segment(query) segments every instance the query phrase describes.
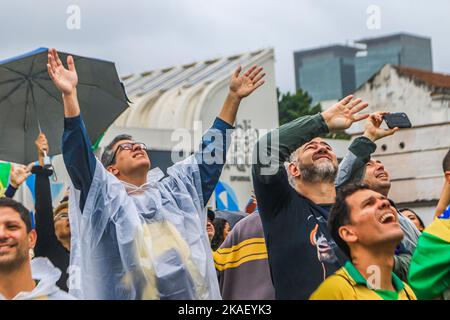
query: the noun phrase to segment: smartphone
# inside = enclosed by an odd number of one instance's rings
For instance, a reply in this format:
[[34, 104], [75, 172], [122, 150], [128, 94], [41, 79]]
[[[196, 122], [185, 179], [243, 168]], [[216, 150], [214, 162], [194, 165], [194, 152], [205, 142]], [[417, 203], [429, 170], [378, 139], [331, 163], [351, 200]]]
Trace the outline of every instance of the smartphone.
[[406, 113], [400, 112], [402, 113], [393, 113], [387, 114], [383, 116], [384, 120], [389, 128], [391, 129], [396, 127], [401, 128], [409, 128], [413, 127]]

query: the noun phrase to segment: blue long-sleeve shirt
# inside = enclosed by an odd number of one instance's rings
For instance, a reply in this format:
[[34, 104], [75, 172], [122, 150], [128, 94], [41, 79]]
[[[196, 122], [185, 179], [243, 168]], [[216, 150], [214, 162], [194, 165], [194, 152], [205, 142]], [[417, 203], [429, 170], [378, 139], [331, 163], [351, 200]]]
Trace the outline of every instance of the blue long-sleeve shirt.
[[[80, 114], [80, 116], [65, 119], [62, 148], [64, 161], [69, 175], [75, 188], [80, 190], [80, 208], [83, 210], [95, 172], [96, 161], [84, 123]], [[221, 133], [224, 153], [221, 162], [207, 163], [204, 161], [198, 161], [203, 193], [204, 204], [205, 206], [212, 194], [219, 179], [226, 157], [227, 131], [235, 128], [220, 118], [216, 118], [211, 129], [215, 129]], [[214, 142], [214, 137], [202, 136], [201, 149], [197, 155], [203, 152], [207, 153], [209, 145]], [[198, 155], [197, 160], [203, 160]]]

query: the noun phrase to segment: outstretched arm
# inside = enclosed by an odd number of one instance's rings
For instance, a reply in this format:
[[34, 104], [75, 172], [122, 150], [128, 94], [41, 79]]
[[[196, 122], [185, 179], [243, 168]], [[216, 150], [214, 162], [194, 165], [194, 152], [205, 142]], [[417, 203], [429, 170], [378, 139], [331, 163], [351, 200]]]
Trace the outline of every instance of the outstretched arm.
[[253, 93], [257, 89], [264, 84], [265, 80], [262, 80], [266, 73], [261, 73], [264, 69], [255, 65], [241, 75], [242, 68], [239, 66], [235, 71], [230, 79], [229, 92], [220, 113], [218, 117], [232, 126], [233, 126], [236, 119], [237, 112], [240, 104], [243, 99]]
[[80, 204], [81, 209], [83, 209], [94, 174], [96, 164], [94, 155], [91, 149], [91, 144], [87, 132], [80, 114], [80, 109], [78, 101], [76, 88], [78, 81], [78, 76], [75, 68], [75, 64], [72, 56], [68, 56], [67, 61], [68, 68], [64, 67], [55, 49], [49, 49], [48, 62], [47, 66], [50, 77], [63, 96], [65, 120], [62, 148], [64, 161], [69, 175], [75, 188], [81, 191]]
[[35, 210], [36, 231], [39, 239], [36, 244], [35, 251], [36, 256], [50, 257], [52, 253], [59, 244], [55, 234], [53, 218], [53, 210], [49, 177], [52, 173], [52, 171], [44, 168], [43, 163], [44, 152], [48, 153], [49, 149], [47, 140], [44, 134], [41, 132], [35, 142], [38, 153], [38, 156], [40, 165], [32, 167], [32, 172], [36, 175], [35, 184], [35, 193], [36, 197]]
[[262, 211], [276, 213], [276, 205], [283, 205], [283, 198], [287, 196], [286, 187], [288, 187], [286, 172], [284, 166], [284, 162], [289, 161], [290, 155], [303, 144], [320, 135], [332, 131], [338, 131], [346, 129], [356, 122], [367, 118], [369, 114], [358, 114], [369, 105], [360, 99], [353, 99], [353, 96], [348, 96], [330, 108], [318, 115], [301, 117], [274, 130], [259, 140], [254, 149], [253, 156], [253, 183], [260, 208], [266, 208]]
[[[235, 71], [230, 79], [229, 92], [219, 114], [210, 130], [202, 137], [201, 152], [195, 155], [198, 161], [202, 185], [202, 191], [205, 206], [208, 201], [216, 186], [226, 159], [227, 147], [230, 143], [231, 133], [241, 101], [265, 83], [263, 79], [264, 75], [263, 68], [255, 65], [241, 75], [242, 68], [239, 66]], [[217, 156], [212, 156], [213, 152]], [[223, 155], [218, 158], [217, 155]]]

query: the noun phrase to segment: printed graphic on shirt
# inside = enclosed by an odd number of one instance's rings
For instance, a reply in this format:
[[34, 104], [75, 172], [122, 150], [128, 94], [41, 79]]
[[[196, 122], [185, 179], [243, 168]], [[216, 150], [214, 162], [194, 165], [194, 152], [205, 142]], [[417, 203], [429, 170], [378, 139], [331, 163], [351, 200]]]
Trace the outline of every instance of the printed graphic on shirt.
[[[335, 241], [330, 242], [326, 239], [325, 235], [319, 230], [319, 225], [316, 223], [313, 229], [310, 233], [310, 244], [316, 248], [318, 261], [322, 264], [323, 270], [323, 279], [327, 278], [327, 271], [326, 264], [332, 264], [337, 263], [338, 259], [335, 252], [333, 248], [337, 245], [333, 242]], [[308, 220], [315, 218], [312, 215], [308, 217]]]

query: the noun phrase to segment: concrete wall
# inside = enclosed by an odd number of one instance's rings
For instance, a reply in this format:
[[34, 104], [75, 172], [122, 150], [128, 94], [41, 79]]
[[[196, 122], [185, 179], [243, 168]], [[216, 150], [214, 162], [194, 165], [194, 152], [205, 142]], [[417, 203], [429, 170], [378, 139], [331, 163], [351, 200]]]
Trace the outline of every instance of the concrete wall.
[[[377, 75], [358, 89], [354, 95], [370, 103], [367, 112], [383, 111], [396, 112], [406, 112], [413, 126], [436, 124], [450, 122], [450, 107], [448, 99], [436, 99], [431, 95], [432, 91], [427, 85], [421, 85], [406, 77], [399, 76], [396, 70], [388, 64]], [[363, 131], [363, 123], [359, 123], [351, 127], [347, 132], [354, 134]]]
[[[393, 136], [377, 141], [377, 149], [373, 156], [384, 164], [392, 179], [392, 186], [389, 196], [400, 206], [408, 205], [417, 209], [426, 222], [431, 221], [436, 203], [439, 198], [443, 183], [442, 162], [443, 158], [450, 147], [450, 114], [449, 101], [432, 95], [432, 89], [427, 86], [418, 84], [408, 78], [399, 76], [394, 68], [386, 65], [378, 75], [355, 92], [355, 96], [361, 98], [370, 103], [368, 113], [380, 110], [392, 112], [406, 112], [414, 127], [410, 129], [402, 129]], [[354, 126], [348, 131], [353, 134], [353, 139], [359, 135], [362, 130], [363, 123]]]

